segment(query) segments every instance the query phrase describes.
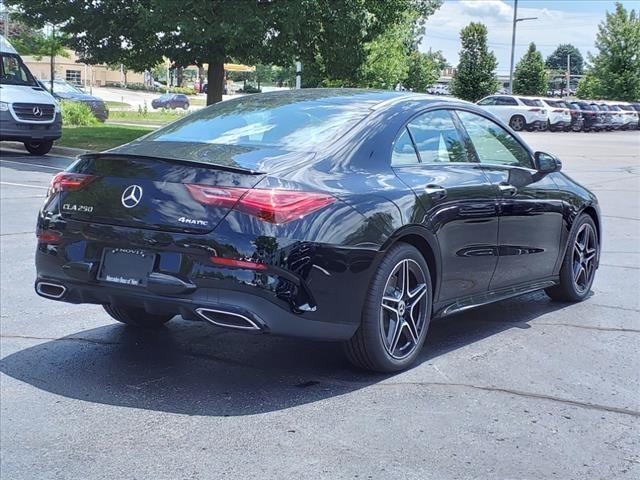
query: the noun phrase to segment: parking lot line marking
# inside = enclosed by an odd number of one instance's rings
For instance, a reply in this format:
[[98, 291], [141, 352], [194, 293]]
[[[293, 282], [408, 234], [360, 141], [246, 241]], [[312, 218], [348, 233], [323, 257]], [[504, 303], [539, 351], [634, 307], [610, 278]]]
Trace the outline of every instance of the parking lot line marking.
[[4, 185], [17, 186], [31, 188], [44, 189], [48, 189], [49, 187], [33, 185], [24, 184], [8, 182], [0, 182], [0, 184]]
[[13, 164], [24, 165], [35, 166], [54, 170], [58, 171], [62, 171], [62, 169], [48, 165], [37, 164], [28, 162], [22, 162], [14, 161], [10, 160], [0, 159], [0, 162], [15, 163]]

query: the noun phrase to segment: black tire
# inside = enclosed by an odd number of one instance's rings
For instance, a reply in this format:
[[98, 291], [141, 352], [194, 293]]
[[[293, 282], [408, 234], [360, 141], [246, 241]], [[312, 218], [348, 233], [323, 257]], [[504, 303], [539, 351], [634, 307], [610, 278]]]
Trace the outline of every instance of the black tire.
[[509, 121], [509, 125], [512, 130], [517, 131], [522, 131], [526, 126], [526, 122], [524, 117], [520, 115], [513, 115]]
[[[421, 253], [413, 246], [403, 243], [398, 243], [389, 250], [372, 278], [368, 294], [363, 307], [361, 324], [354, 336], [344, 345], [347, 358], [357, 367], [378, 372], [393, 372], [408, 368], [416, 359], [425, 341], [431, 317], [432, 299], [432, 286], [428, 265]], [[406, 290], [400, 277], [394, 277], [394, 273], [409, 279]], [[391, 303], [397, 308], [393, 314], [387, 309]], [[393, 299], [389, 303], [389, 296], [398, 294], [398, 298]], [[413, 289], [415, 301], [408, 293]], [[414, 280], [415, 288], [411, 288], [411, 279]], [[399, 273], [401, 268], [407, 274]], [[414, 307], [418, 310], [414, 317]], [[387, 308], [382, 307], [384, 301]]]
[[166, 323], [173, 318], [174, 315], [156, 315], [147, 313], [144, 309], [132, 307], [116, 307], [112, 305], [103, 305], [103, 307], [110, 316], [116, 320], [129, 326], [139, 328], [154, 329], [162, 327]]
[[24, 142], [24, 146], [29, 153], [33, 155], [44, 155], [48, 153], [51, 149], [53, 145], [52, 139], [47, 141], [36, 141]]
[[[560, 272], [560, 283], [544, 290], [548, 296], [557, 301], [574, 302], [579, 302], [585, 299], [589, 295], [599, 260], [600, 246], [596, 227], [592, 218], [588, 215], [583, 213], [577, 219], [572, 228]], [[588, 236], [592, 234], [590, 243], [585, 244], [584, 253], [580, 256], [578, 244], [583, 243], [581, 239], [585, 232]], [[590, 258], [588, 265], [584, 263], [585, 258]]]

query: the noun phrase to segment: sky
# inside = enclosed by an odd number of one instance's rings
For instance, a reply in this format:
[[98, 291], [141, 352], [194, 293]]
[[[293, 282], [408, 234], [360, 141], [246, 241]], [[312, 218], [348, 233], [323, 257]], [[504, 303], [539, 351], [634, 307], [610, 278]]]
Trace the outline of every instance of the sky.
[[[515, 63], [525, 53], [530, 42], [534, 42], [545, 58], [561, 43], [570, 43], [577, 47], [585, 58], [588, 51], [594, 52], [594, 45], [598, 24], [605, 19], [605, 12], [615, 10], [615, 0], [518, 0], [518, 17], [539, 17], [535, 20], [518, 22], [516, 32]], [[439, 10], [429, 18], [425, 24], [426, 32], [419, 47], [421, 51], [441, 50], [449, 63], [454, 66], [458, 64], [458, 53], [460, 49], [459, 31], [471, 21], [484, 23], [488, 29], [488, 45], [495, 53], [498, 60], [497, 74], [508, 75], [509, 68], [514, 0], [445, 0]], [[640, 10], [640, 0], [621, 0], [626, 9]]]

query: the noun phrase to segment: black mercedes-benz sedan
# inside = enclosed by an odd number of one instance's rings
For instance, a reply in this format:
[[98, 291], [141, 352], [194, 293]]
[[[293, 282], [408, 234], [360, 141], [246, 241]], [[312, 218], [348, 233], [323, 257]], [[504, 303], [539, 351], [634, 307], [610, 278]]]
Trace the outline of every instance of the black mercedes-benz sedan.
[[201, 110], [133, 142], [106, 152], [85, 155], [52, 179], [49, 195], [38, 217], [35, 289], [40, 296], [67, 302], [101, 304], [114, 319], [137, 328], [159, 327], [177, 315], [236, 330], [342, 341], [352, 363], [378, 372], [404, 369], [417, 359], [432, 319], [542, 288], [554, 299], [577, 302], [588, 296], [599, 261], [601, 228], [597, 197], [561, 172], [561, 162], [551, 154], [532, 151], [517, 135], [485, 110], [465, 102], [410, 93], [339, 89], [320, 89], [260, 94], [226, 101]]

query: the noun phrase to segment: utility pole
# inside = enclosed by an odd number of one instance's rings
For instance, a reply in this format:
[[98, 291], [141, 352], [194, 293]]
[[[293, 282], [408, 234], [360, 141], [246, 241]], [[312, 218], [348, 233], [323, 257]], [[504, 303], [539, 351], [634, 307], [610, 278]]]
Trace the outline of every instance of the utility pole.
[[567, 56], [567, 70], [566, 85], [567, 95], [565, 96], [569, 96], [570, 86], [571, 73], [570, 62], [571, 55], [569, 53]]
[[517, 18], [517, 12], [518, 0], [514, 0], [514, 9], [512, 29], [512, 35], [511, 52], [510, 59], [509, 82], [509, 93], [513, 93], [513, 80], [514, 62], [515, 46], [516, 32], [516, 28], [517, 22], [536, 19], [539, 17], [533, 17]]
[[54, 91], [55, 64], [55, 27], [56, 26], [52, 25], [51, 30], [51, 41], [50, 64], [50, 89], [52, 95]]
[[300, 61], [295, 61], [296, 72], [295, 89], [300, 89], [301, 87], [301, 83], [302, 65]]

